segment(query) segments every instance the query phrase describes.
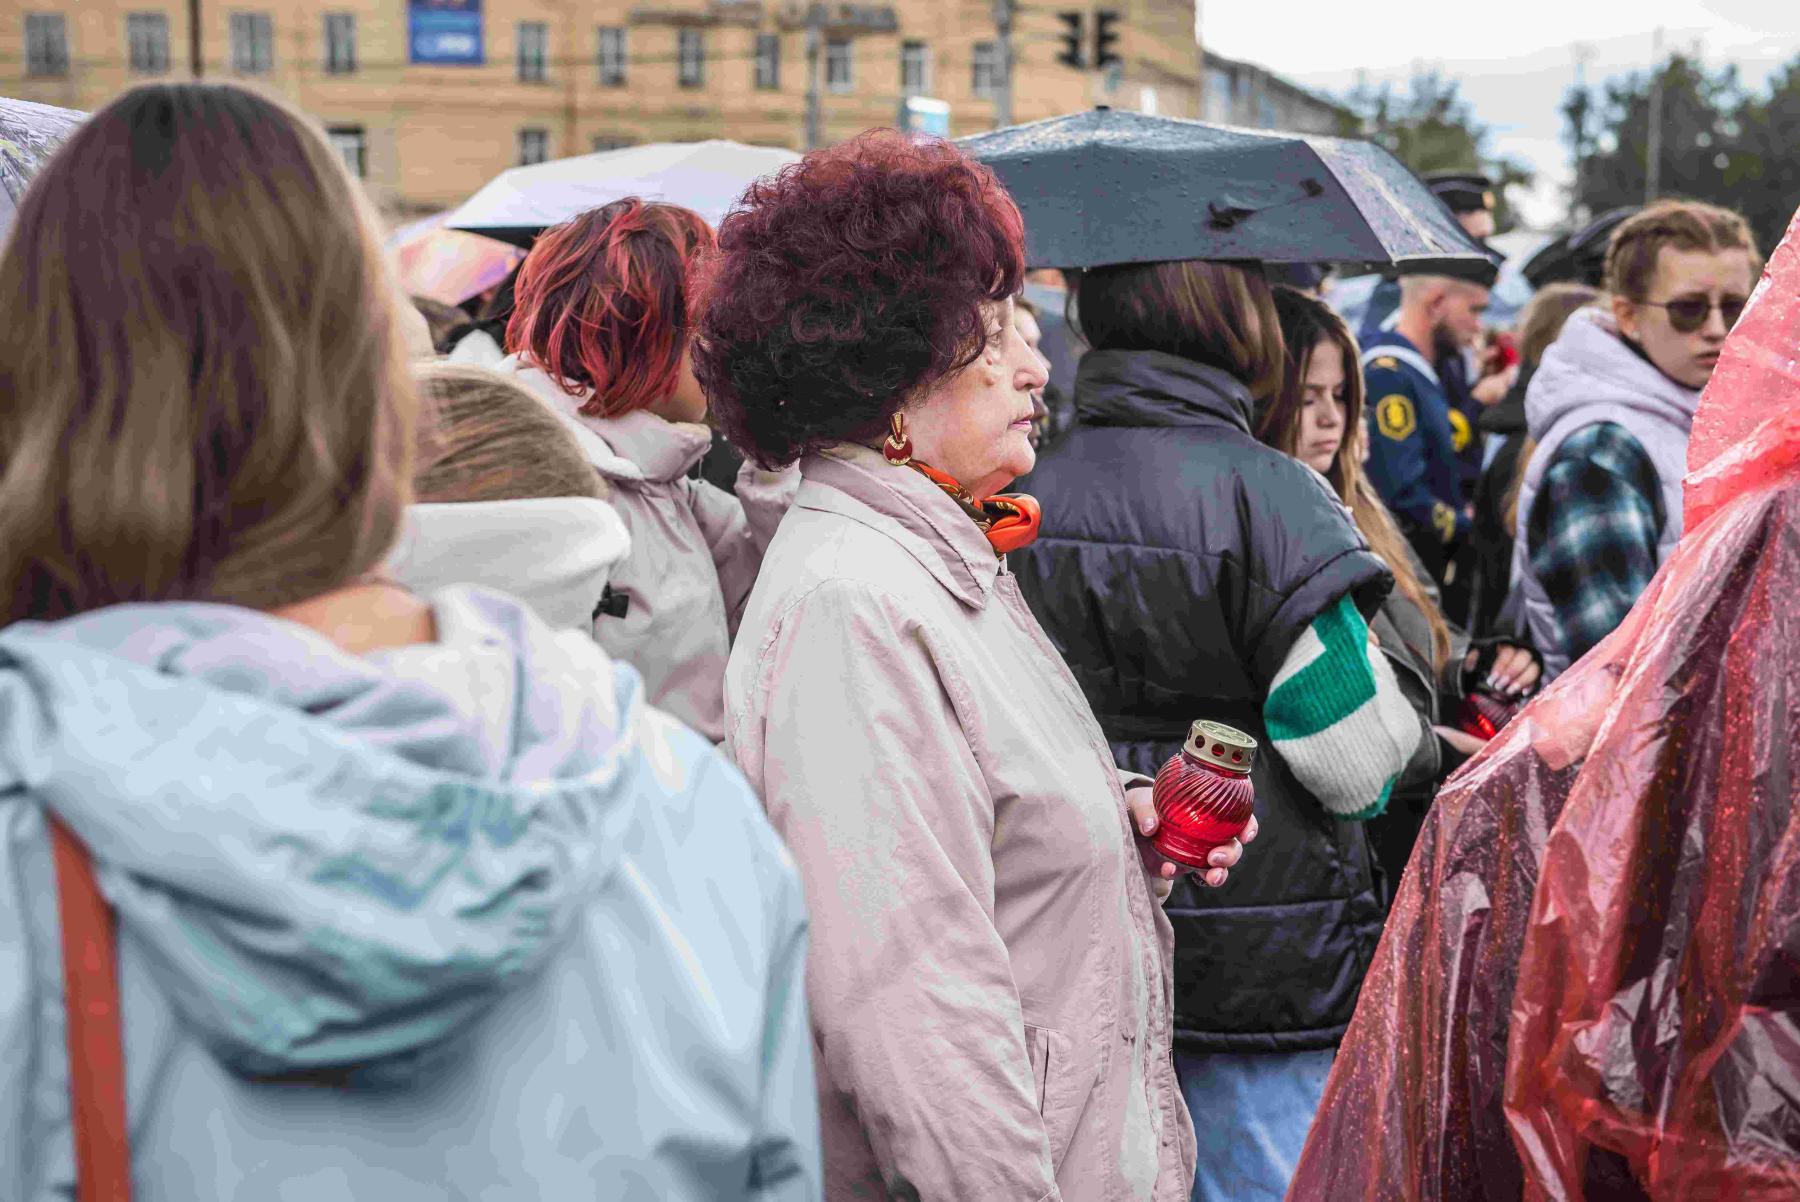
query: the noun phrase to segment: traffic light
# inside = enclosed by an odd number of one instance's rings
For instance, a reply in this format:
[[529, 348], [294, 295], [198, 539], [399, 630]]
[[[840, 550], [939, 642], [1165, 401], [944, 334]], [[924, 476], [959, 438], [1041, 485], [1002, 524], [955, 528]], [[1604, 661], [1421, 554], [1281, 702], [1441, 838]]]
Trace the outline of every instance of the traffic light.
[[1123, 62], [1116, 49], [1119, 35], [1116, 29], [1119, 19], [1119, 13], [1115, 11], [1097, 11], [1095, 17], [1093, 68], [1102, 70]]
[[1081, 69], [1085, 66], [1084, 37], [1085, 13], [1078, 11], [1065, 11], [1058, 14], [1058, 18], [1065, 27], [1061, 36], [1062, 48], [1057, 57], [1058, 62], [1075, 69]]

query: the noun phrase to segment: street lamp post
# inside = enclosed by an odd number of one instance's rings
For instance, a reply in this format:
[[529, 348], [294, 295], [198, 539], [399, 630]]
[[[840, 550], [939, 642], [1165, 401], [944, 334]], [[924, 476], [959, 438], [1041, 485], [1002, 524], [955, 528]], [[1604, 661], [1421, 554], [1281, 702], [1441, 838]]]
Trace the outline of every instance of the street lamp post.
[[1014, 0], [993, 0], [993, 14], [996, 30], [996, 44], [999, 61], [998, 68], [1000, 75], [995, 101], [995, 122], [997, 127], [1010, 126], [1013, 122], [1013, 48], [1012, 41], [1014, 14]]
[[192, 77], [196, 80], [202, 78], [204, 66], [202, 28], [202, 0], [188, 0], [190, 69]]

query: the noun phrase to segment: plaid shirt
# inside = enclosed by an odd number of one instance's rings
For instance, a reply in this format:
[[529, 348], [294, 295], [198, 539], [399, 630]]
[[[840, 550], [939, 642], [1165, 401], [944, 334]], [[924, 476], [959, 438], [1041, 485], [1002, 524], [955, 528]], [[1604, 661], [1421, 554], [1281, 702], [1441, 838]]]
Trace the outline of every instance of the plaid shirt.
[[1618, 627], [1652, 579], [1658, 567], [1658, 542], [1665, 521], [1657, 472], [1641, 445], [1622, 427], [1613, 423], [1595, 423], [1563, 441], [1541, 482], [1529, 519], [1528, 542], [1531, 564], [1553, 607], [1569, 660], [1578, 659]]

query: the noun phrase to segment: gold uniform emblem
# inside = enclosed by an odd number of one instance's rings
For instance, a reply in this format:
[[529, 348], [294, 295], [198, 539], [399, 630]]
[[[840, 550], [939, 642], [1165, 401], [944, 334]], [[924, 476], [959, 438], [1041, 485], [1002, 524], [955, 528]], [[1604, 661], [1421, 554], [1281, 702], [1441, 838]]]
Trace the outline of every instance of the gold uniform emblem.
[[1466, 415], [1459, 410], [1452, 408], [1448, 412], [1452, 435], [1452, 445], [1455, 452], [1460, 453], [1467, 449], [1472, 440], [1473, 430]]
[[1437, 500], [1433, 505], [1433, 523], [1442, 541], [1448, 543], [1454, 539], [1457, 525], [1457, 514], [1450, 506]]
[[1380, 433], [1391, 440], [1402, 441], [1410, 437], [1417, 429], [1416, 412], [1411, 397], [1396, 393], [1382, 398], [1375, 406], [1376, 425]]

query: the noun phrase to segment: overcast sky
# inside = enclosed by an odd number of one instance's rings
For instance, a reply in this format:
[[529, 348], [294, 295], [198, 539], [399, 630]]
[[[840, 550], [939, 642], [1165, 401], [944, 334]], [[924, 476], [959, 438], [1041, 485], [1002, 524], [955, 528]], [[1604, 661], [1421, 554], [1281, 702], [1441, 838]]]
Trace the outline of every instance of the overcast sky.
[[1223, 56], [1251, 60], [1310, 87], [1336, 93], [1347, 91], [1362, 73], [1375, 86], [1388, 79], [1402, 85], [1419, 67], [1436, 67], [1459, 81], [1478, 118], [1492, 128], [1491, 151], [1523, 160], [1539, 172], [1540, 183], [1530, 196], [1519, 196], [1527, 220], [1548, 225], [1564, 213], [1569, 175], [1568, 150], [1561, 142], [1560, 101], [1574, 78], [1578, 48], [1587, 55], [1587, 77], [1594, 82], [1650, 66], [1656, 27], [1663, 26], [1665, 50], [1696, 51], [1712, 67], [1735, 62], [1746, 80], [1760, 86], [1771, 70], [1800, 53], [1800, 0], [1499, 0], [1493, 3], [1435, 0], [1291, 0], [1249, 4], [1243, 0], [1200, 0], [1199, 30], [1203, 46]]

